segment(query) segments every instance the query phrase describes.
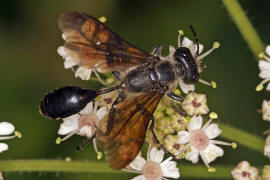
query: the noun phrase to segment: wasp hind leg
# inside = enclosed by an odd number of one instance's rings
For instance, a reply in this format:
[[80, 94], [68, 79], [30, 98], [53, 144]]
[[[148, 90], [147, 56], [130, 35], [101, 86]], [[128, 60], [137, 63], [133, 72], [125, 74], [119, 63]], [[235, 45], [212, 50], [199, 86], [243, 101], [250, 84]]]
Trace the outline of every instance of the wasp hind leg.
[[113, 127], [113, 118], [112, 118], [117, 104], [125, 100], [126, 99], [126, 95], [124, 91], [121, 91], [116, 99], [113, 103], [111, 109], [109, 113], [111, 116], [108, 117], [107, 127], [106, 130], [105, 135], [109, 135], [110, 134]]
[[161, 147], [160, 148], [164, 150], [165, 153], [166, 151], [166, 153], [174, 158], [176, 158], [174, 154], [173, 154], [161, 143], [160, 142], [156, 135], [154, 131], [154, 126], [155, 126], [154, 122], [154, 118], [155, 117], [151, 116], [151, 120], [150, 129], [153, 135], [153, 137], [156, 143], [157, 144]]

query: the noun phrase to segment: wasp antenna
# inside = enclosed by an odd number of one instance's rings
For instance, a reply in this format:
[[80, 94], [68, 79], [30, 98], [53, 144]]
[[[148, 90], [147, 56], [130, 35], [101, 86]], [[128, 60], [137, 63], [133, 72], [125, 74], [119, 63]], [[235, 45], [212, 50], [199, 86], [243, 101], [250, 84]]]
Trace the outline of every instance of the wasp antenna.
[[190, 28], [193, 35], [196, 43], [197, 45], [196, 57], [199, 56], [199, 41], [195, 31], [192, 25], [189, 25], [189, 29]]
[[123, 86], [119, 85], [111, 88], [99, 90], [97, 91], [97, 95], [100, 95], [108, 93], [119, 89]]

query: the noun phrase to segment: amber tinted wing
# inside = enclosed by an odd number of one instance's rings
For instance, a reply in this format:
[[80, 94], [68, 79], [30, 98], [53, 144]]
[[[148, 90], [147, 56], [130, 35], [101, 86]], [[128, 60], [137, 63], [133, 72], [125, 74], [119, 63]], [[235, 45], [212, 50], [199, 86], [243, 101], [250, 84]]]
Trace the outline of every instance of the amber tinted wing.
[[88, 15], [84, 13], [74, 12], [68, 12], [61, 15], [60, 16], [58, 21], [60, 29], [63, 31], [63, 38], [66, 40], [65, 49], [69, 55], [73, 58], [77, 58], [81, 66], [87, 66], [90, 68], [96, 67], [103, 71], [110, 71], [128, 68], [129, 67], [138, 65], [143, 63], [149, 58], [149, 54], [137, 48], [124, 40], [116, 34], [110, 30], [107, 26], [95, 18]]
[[106, 157], [107, 162], [109, 162], [111, 167], [117, 170], [123, 169], [136, 157], [142, 146], [151, 116], [154, 112], [163, 94], [159, 94], [151, 92], [147, 93], [144, 93], [128, 99], [118, 104], [114, 111], [110, 112], [109, 116], [109, 120], [113, 120], [114, 123], [110, 134], [106, 135], [99, 130], [97, 133], [98, 144], [104, 147], [104, 150]]

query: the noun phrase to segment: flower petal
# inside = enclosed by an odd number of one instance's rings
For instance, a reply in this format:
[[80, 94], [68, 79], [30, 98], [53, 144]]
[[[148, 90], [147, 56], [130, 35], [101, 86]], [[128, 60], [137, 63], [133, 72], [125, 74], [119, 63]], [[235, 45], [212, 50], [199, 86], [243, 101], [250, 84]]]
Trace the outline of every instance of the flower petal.
[[204, 131], [208, 137], [209, 139], [213, 139], [220, 135], [222, 132], [222, 131], [223, 130], [219, 129], [218, 124], [210, 124]]
[[14, 132], [15, 128], [14, 125], [8, 122], [1, 122], [0, 125], [0, 135], [8, 135]]
[[260, 70], [259, 77], [264, 78], [262, 79], [269, 78], [270, 76], [270, 62], [264, 60], [260, 60], [258, 65]]
[[166, 160], [160, 164], [161, 169], [164, 177], [168, 177], [177, 179], [178, 178], [180, 177], [180, 173], [178, 168], [177, 167], [177, 163], [174, 161], [170, 161], [170, 160], [168, 161]]
[[87, 67], [82, 66], [78, 68], [75, 73], [75, 77], [79, 77], [83, 80], [89, 80], [91, 76], [92, 71], [93, 70]]
[[189, 48], [191, 48], [193, 45], [193, 41], [186, 37], [185, 36], [182, 42], [182, 46]]
[[4, 143], [0, 143], [0, 153], [2, 153], [4, 151], [8, 150], [8, 145]]
[[76, 60], [70, 56], [63, 57], [65, 58], [64, 64], [64, 68], [67, 69], [72, 67], [80, 63], [79, 62], [79, 61]]
[[185, 131], [179, 131], [178, 134], [178, 143], [181, 144], [185, 144], [189, 142], [190, 140], [190, 136], [189, 132]]
[[197, 163], [199, 159], [199, 152], [194, 146], [190, 146], [191, 149], [190, 152], [186, 153], [186, 159], [191, 161], [193, 163]]
[[164, 153], [165, 152], [161, 149], [159, 150], [155, 147], [153, 147], [150, 151], [150, 161], [152, 161], [157, 163], [161, 163], [163, 159]]
[[215, 145], [210, 143], [203, 151], [200, 152], [203, 153], [205, 158], [206, 162], [209, 163], [213, 161], [219, 156], [223, 156], [224, 151], [223, 150], [223, 149], [218, 146]]
[[137, 156], [129, 165], [131, 169], [132, 168], [134, 170], [138, 171], [142, 171], [142, 170], [146, 163], [146, 161], [140, 154], [138, 155]]
[[270, 83], [268, 83], [266, 89], [268, 91], [270, 91]]
[[179, 85], [182, 91], [186, 94], [187, 94], [191, 91], [194, 91], [195, 90], [195, 86], [192, 84], [185, 84], [180, 78], [179, 83]]
[[107, 108], [104, 106], [100, 108], [99, 108], [96, 113], [97, 116], [101, 121], [103, 118], [108, 112]]
[[265, 51], [268, 56], [270, 56], [270, 45], [267, 45]]
[[58, 131], [58, 134], [61, 135], [65, 135], [71, 132], [76, 130], [77, 128], [78, 130], [78, 120], [80, 116], [77, 114], [74, 115], [63, 119], [63, 124], [62, 122]]
[[141, 175], [137, 176], [131, 179], [132, 180], [147, 180], [144, 175]]
[[202, 116], [198, 115], [200, 116], [193, 116], [191, 119], [190, 124], [189, 122], [188, 126], [190, 129], [191, 130], [197, 130], [201, 128], [203, 123], [203, 119]]
[[92, 101], [86, 105], [84, 109], [80, 111], [80, 114], [84, 114], [83, 115], [92, 113], [93, 109], [93, 102]]
[[94, 134], [91, 126], [86, 125], [81, 128], [80, 129], [78, 133], [79, 135], [84, 136], [86, 136], [89, 140]]

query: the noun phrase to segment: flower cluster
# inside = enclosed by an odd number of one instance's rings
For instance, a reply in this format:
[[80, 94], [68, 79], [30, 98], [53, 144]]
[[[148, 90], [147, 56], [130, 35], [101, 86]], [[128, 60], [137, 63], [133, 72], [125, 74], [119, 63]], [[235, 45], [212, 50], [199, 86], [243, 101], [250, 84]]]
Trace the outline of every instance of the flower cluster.
[[[203, 123], [203, 117], [209, 113], [209, 109], [207, 103], [206, 94], [196, 93], [194, 84], [186, 84], [180, 79], [170, 86], [174, 93], [180, 96], [184, 96], [184, 100], [181, 104], [173, 101], [166, 96], [162, 98], [154, 114], [155, 122], [154, 131], [155, 137], [149, 129], [146, 135], [146, 142], [150, 145], [146, 161], [140, 153], [133, 162], [123, 170], [142, 174], [134, 178], [135, 180], [151, 179], [155, 180], [169, 178], [179, 178], [180, 174], [175, 162], [171, 158], [181, 159], [185, 158], [193, 163], [197, 163], [200, 157], [210, 172], [214, 172], [216, 170], [208, 164], [217, 158], [223, 156], [223, 149], [217, 145], [228, 145], [235, 148], [237, 144], [215, 140], [222, 132], [217, 123], [212, 123], [213, 120], [218, 118], [217, 114], [213, 112], [209, 114], [210, 119], [205, 123]], [[117, 97], [118, 92], [101, 95], [91, 102], [79, 113], [63, 119], [57, 134], [66, 136], [63, 138], [58, 137], [56, 141], [58, 144], [75, 134], [86, 137], [88, 139], [93, 138], [94, 146], [97, 153], [99, 153], [95, 144], [95, 133], [99, 123], [103, 118], [107, 116], [112, 104]], [[100, 78], [96, 69], [90, 69], [80, 65], [77, 57], [62, 45], [57, 51], [65, 59], [64, 64], [65, 68], [71, 68], [78, 66], [75, 72], [75, 77], [79, 77], [84, 80], [89, 80], [93, 71], [101, 83], [106, 85], [114, 83], [116, 80], [110, 80], [104, 81]], [[205, 67], [202, 60], [214, 50], [220, 46], [218, 42], [213, 43], [213, 47], [201, 55], [204, 48], [202, 44], [197, 44], [186, 37], [182, 39], [183, 31], [179, 31], [178, 43], [178, 47], [185, 47], [189, 48], [197, 64], [199, 73], [203, 71]], [[169, 48], [169, 55], [165, 57], [160, 56], [160, 59], [174, 62], [173, 55], [177, 49], [171, 45]], [[216, 88], [215, 81], [209, 82], [199, 79], [199, 82], [210, 86]], [[172, 156], [162, 162], [165, 150]], [[65, 41], [67, 37], [65, 32], [62, 37]], [[158, 142], [162, 144], [162, 149], [158, 150], [160, 144], [154, 142]]]

